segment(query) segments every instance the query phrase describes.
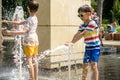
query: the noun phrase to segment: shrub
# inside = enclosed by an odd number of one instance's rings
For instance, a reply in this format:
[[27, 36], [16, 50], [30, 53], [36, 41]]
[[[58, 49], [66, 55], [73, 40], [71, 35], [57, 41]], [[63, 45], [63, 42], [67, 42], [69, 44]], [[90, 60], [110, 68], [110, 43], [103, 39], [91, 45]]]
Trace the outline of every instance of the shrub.
[[120, 25], [116, 27], [117, 32], [120, 32]]

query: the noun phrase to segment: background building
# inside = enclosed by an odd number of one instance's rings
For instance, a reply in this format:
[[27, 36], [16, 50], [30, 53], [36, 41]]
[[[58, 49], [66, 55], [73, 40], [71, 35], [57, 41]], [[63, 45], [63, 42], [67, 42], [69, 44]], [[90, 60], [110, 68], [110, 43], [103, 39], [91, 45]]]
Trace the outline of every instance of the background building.
[[[79, 7], [85, 4], [91, 5], [90, 4], [91, 0], [36, 0], [40, 3], [40, 7], [39, 10], [37, 14], [39, 20], [38, 31], [40, 45], [39, 50], [41, 52], [48, 49], [53, 49], [58, 46], [62, 45], [66, 42], [67, 42], [71, 41], [73, 36], [76, 32], [78, 29], [80, 23], [82, 23], [83, 22], [79, 19], [77, 15], [78, 15], [77, 11]], [[81, 40], [75, 44], [75, 46], [74, 50], [75, 50], [77, 54], [71, 54], [71, 59], [76, 59], [82, 57], [82, 52], [84, 52], [84, 46], [83, 39]], [[45, 60], [47, 61], [45, 62], [51, 62], [62, 61], [68, 59], [66, 55], [58, 55], [56, 56], [51, 56]], [[46, 67], [50, 67], [52, 68], [57, 66], [55, 65], [50, 65]], [[61, 54], [63, 53], [59, 53], [57, 54]], [[66, 65], [65, 63], [64, 65]]]

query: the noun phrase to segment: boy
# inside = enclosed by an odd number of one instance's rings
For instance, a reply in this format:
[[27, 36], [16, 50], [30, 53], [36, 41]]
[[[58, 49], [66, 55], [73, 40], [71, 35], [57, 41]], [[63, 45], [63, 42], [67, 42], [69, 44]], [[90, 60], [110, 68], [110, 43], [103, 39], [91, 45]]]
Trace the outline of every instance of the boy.
[[28, 66], [30, 76], [30, 80], [38, 80], [38, 66], [37, 57], [36, 57], [38, 53], [38, 44], [39, 46], [38, 37], [36, 32], [38, 21], [36, 15], [36, 13], [39, 7], [39, 5], [36, 1], [32, 0], [34, 1], [30, 1], [28, 4], [28, 11], [30, 16], [29, 17], [26, 21], [20, 21], [22, 22], [18, 21], [11, 21], [3, 20], [2, 22], [13, 24], [19, 25], [23, 24], [24, 26], [23, 31], [12, 31], [6, 30], [4, 33], [4, 34], [9, 35], [19, 35], [24, 34], [23, 45], [24, 52], [26, 56], [26, 61], [29, 66], [29, 68]]
[[92, 80], [98, 80], [98, 73], [99, 75], [97, 64], [99, 58], [100, 52], [100, 47], [99, 32], [99, 28], [95, 21], [93, 19], [92, 21], [91, 14], [91, 8], [88, 6], [85, 5], [81, 7], [78, 9], [78, 17], [80, 17], [80, 19], [85, 23], [80, 26], [78, 31], [74, 36], [71, 42], [66, 44], [68, 46], [72, 45], [73, 44], [83, 37], [84, 37], [84, 41], [86, 45], [85, 50], [85, 52], [83, 60], [83, 71], [82, 80], [86, 80], [88, 71], [88, 67], [89, 63], [91, 64], [91, 68], [93, 71], [93, 77], [94, 79]]

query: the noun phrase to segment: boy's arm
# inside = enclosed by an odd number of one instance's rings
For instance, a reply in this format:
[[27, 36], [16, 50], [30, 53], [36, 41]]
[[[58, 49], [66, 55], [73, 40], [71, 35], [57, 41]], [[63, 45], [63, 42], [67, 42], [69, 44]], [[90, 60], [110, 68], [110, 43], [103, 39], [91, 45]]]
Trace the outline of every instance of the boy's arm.
[[85, 30], [81, 32], [77, 32], [74, 36], [71, 42], [71, 43], [75, 43], [83, 37], [83, 35], [87, 33], [89, 31]]
[[21, 25], [25, 23], [25, 21], [12, 21], [4, 20], [1, 22], [6, 23], [12, 24]]
[[26, 30], [25, 28], [23, 31], [15, 31], [5, 30], [3, 33], [6, 35], [22, 35], [28, 32], [27, 28]]

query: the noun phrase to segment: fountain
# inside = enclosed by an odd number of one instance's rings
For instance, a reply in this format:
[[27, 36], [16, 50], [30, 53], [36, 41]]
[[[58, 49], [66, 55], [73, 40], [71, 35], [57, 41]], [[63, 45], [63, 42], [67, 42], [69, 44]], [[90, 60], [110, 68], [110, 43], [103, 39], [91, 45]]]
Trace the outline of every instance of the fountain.
[[72, 46], [68, 46], [62, 45], [60, 46], [59, 46], [51, 50], [47, 50], [42, 53], [38, 58], [38, 60], [39, 60], [45, 57], [45, 56], [51, 54], [49, 53], [53, 53], [60, 50], [64, 50], [66, 52], [67, 50], [68, 60], [68, 72], [69, 72], [68, 76], [68, 80], [71, 80], [71, 62], [70, 57]]
[[[22, 44], [21, 46], [22, 42], [21, 44], [22, 36], [23, 35], [15, 35], [15, 43], [16, 41], [15, 46], [15, 53], [12, 54], [17, 55], [18, 55], [18, 57], [19, 61], [18, 59], [19, 65], [19, 76], [20, 80], [22, 80], [22, 65], [23, 61], [22, 60], [23, 55]], [[17, 6], [14, 13], [13, 18], [14, 21], [23, 21], [24, 20], [23, 15], [24, 17], [24, 14], [22, 6]], [[23, 25], [19, 25], [18, 27], [18, 25], [14, 25], [13, 29], [14, 27], [14, 31], [15, 30], [21, 31], [23, 27]], [[15, 57], [15, 56], [14, 55], [14, 57]]]
[[[18, 73], [20, 80], [22, 80], [22, 71], [23, 73], [22, 69], [22, 65], [23, 61], [22, 62], [23, 52], [21, 42], [22, 36], [20, 35], [14, 35], [13, 38], [14, 36], [15, 46], [14, 44], [14, 49], [12, 54], [14, 55], [13, 58], [16, 64], [17, 64], [18, 71], [19, 75]], [[24, 14], [22, 6], [17, 6], [15, 9], [15, 11], [13, 16], [13, 20], [16, 21], [23, 21], [24, 20], [23, 15], [24, 17], [23, 13]], [[14, 25], [14, 26], [12, 30], [18, 30], [18, 31], [22, 30], [23, 26], [24, 25], [18, 25], [20, 26]], [[14, 68], [12, 72], [16, 71], [15, 70]]]
[[[0, 60], [0, 65], [1, 67], [3, 53], [3, 45], [2, 47], [3, 40], [2, 31], [0, 26], [0, 57], [1, 55]], [[1, 14], [0, 12], [0, 17], [1, 15]], [[1, 26], [1, 22], [0, 24]], [[0, 7], [1, 8], [1, 5]], [[1, 12], [1, 9], [0, 10]], [[1, 19], [0, 18], [0, 20], [1, 20]]]
[[[21, 58], [25, 57], [23, 55], [19, 55], [19, 50], [18, 49], [14, 49], [16, 50], [12, 53], [14, 54], [13, 58], [16, 65], [16, 68], [15, 68], [10, 71], [11, 73], [11, 75], [7, 74], [9, 75], [8, 79], [11, 80], [17, 80], [15, 79], [20, 80], [26, 80], [25, 74], [26, 75], [28, 75], [28, 72], [27, 74], [25, 69], [27, 68], [24, 69], [25, 66], [26, 68], [26, 65], [24, 66], [23, 67], [24, 63], [23, 65], [24, 59]], [[49, 50], [49, 49], [44, 51], [43, 53], [42, 51], [40, 55], [38, 55], [38, 61], [40, 62], [42, 59], [51, 54], [54, 54], [58, 51], [62, 50], [64, 54], [68, 55], [68, 65], [69, 63], [68, 68], [68, 74], [69, 72], [68, 76], [68, 80], [71, 80], [71, 66], [70, 61], [71, 63], [70, 59], [71, 47], [65, 46], [66, 45], [63, 45], [59, 46], [51, 50]], [[62, 79], [58, 79], [56, 80], [60, 80]], [[49, 79], [52, 80], [52, 78]], [[27, 66], [29, 67], [28, 64]], [[3, 76], [5, 75], [0, 75]], [[19, 48], [18, 46], [17, 48]], [[41, 76], [40, 78], [42, 78]], [[47, 80], [49, 80], [48, 78]], [[55, 80], [54, 78], [53, 80]], [[18, 78], [20, 79], [17, 79]]]
[[3, 37], [0, 33], [0, 50], [2, 48], [3, 38]]
[[0, 66], [2, 66], [2, 64], [1, 64], [3, 60], [2, 61], [3, 57], [3, 47], [4, 49], [3, 45], [2, 47], [3, 39], [2, 35], [0, 35]]
[[3, 47], [2, 45], [3, 41], [3, 37], [0, 33], [0, 55], [2, 53]]

